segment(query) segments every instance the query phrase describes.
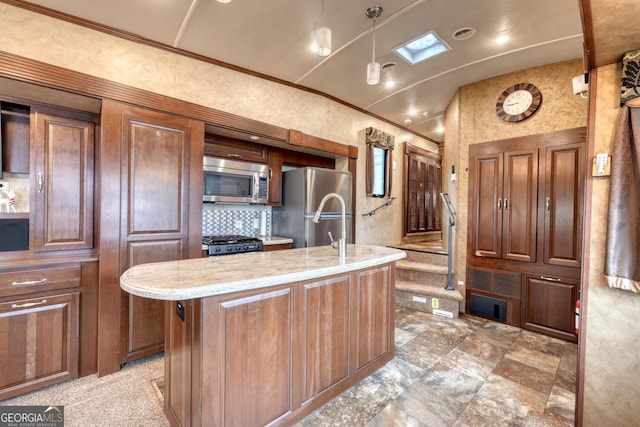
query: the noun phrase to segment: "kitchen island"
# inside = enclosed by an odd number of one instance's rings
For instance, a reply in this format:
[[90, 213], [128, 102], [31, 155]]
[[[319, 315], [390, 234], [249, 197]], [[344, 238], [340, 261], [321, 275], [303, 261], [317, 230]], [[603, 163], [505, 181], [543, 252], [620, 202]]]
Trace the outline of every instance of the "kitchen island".
[[395, 261], [405, 257], [405, 252], [385, 247], [348, 244], [346, 259], [340, 260], [336, 250], [328, 246], [243, 254], [138, 265], [126, 271], [120, 279], [122, 289], [137, 296], [166, 300], [165, 353], [165, 412], [172, 425], [192, 426], [219, 425], [290, 425], [380, 368], [394, 357]]

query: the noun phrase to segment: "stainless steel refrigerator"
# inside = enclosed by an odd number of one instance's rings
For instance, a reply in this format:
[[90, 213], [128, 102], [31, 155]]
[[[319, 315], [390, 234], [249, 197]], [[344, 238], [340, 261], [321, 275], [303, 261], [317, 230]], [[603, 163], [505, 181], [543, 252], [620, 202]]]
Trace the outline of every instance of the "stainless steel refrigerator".
[[273, 208], [272, 234], [292, 238], [294, 248], [328, 245], [332, 242], [329, 237], [329, 231], [335, 241], [341, 238], [341, 204], [336, 198], [327, 199], [323, 208], [319, 223], [312, 222], [313, 217], [323, 197], [329, 193], [339, 193], [345, 201], [347, 242], [353, 242], [351, 227], [352, 209], [351, 189], [352, 184], [350, 172], [311, 167], [305, 167], [283, 172], [283, 203], [282, 207]]

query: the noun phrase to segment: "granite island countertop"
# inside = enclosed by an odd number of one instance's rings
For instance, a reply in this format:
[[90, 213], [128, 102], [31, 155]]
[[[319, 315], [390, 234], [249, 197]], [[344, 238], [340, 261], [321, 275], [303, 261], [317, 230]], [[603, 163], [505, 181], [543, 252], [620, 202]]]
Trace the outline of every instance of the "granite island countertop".
[[198, 298], [269, 287], [275, 285], [290, 283], [343, 273], [392, 262], [406, 257], [405, 251], [381, 246], [361, 245], [349, 244], [347, 248], [347, 256], [343, 264], [339, 260], [337, 249], [326, 246], [292, 249], [284, 251], [254, 252], [226, 256], [199, 258], [137, 265], [124, 272], [119, 280], [122, 289], [134, 295], [148, 298], [164, 300], [177, 300]]

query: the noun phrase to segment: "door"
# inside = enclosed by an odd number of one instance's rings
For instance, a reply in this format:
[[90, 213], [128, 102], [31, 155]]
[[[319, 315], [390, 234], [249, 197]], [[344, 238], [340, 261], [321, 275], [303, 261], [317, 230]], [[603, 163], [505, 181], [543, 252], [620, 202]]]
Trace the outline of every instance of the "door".
[[[190, 138], [187, 120], [135, 109], [122, 115], [125, 128], [123, 143], [122, 180], [125, 184], [122, 199], [123, 212], [121, 252], [124, 270], [140, 263], [175, 260], [187, 257], [188, 237], [188, 181]], [[164, 350], [164, 302], [133, 296], [123, 291], [121, 323], [121, 362], [129, 361]]]
[[585, 155], [585, 143], [573, 143], [557, 146], [546, 147], [546, 153], [544, 203], [544, 263], [572, 267], [580, 267], [581, 262], [583, 201], [584, 197]]
[[473, 254], [477, 256], [534, 262], [536, 249], [536, 220], [538, 169], [538, 153], [537, 149], [501, 153], [497, 152], [477, 155], [472, 158], [473, 171], [472, 175], [471, 192], [473, 210], [472, 227], [474, 249]]
[[34, 241], [33, 247], [35, 251], [85, 249], [93, 247], [94, 132], [94, 124], [87, 121], [55, 116], [35, 111], [35, 137], [32, 148], [33, 160], [33, 176], [31, 182], [31, 191], [34, 207], [31, 211], [33, 219]]
[[441, 168], [439, 156], [433, 155], [425, 155], [415, 152], [418, 148], [413, 147], [407, 157], [407, 173], [406, 190], [407, 194], [406, 217], [406, 233], [413, 233], [435, 231], [441, 231], [441, 202], [440, 198], [441, 186]]

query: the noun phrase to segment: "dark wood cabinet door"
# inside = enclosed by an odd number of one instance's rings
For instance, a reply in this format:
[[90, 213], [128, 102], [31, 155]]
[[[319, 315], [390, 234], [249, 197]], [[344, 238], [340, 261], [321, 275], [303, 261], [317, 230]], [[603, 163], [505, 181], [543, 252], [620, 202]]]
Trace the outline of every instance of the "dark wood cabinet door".
[[385, 265], [377, 268], [373, 268], [356, 273], [354, 288], [355, 308], [352, 312], [353, 316], [352, 323], [356, 329], [352, 345], [353, 354], [352, 359], [354, 371], [364, 368], [368, 364], [380, 357], [393, 353], [394, 339], [392, 322], [394, 318], [395, 296], [394, 281], [391, 275], [395, 273], [395, 268], [389, 265]]
[[407, 182], [406, 233], [415, 233], [441, 230], [440, 207], [441, 175], [441, 169], [439, 161], [417, 154], [410, 154], [408, 157]]
[[264, 292], [223, 302], [220, 308], [224, 326], [224, 359], [219, 371], [225, 373], [222, 385], [224, 400], [224, 425], [235, 426], [263, 426], [292, 411], [292, 358], [293, 328], [292, 308], [294, 303], [292, 287], [268, 292]]
[[268, 197], [269, 205], [274, 206], [282, 206], [282, 177], [283, 155], [282, 151], [275, 149], [269, 149], [268, 155], [269, 177]]
[[242, 161], [261, 163], [268, 163], [268, 153], [267, 146], [260, 144], [253, 143], [223, 136], [206, 134], [205, 139], [204, 154], [206, 155]]
[[303, 401], [306, 401], [345, 378], [349, 375], [349, 309], [350, 275], [345, 275], [303, 285], [305, 306], [303, 311], [305, 316], [303, 325], [305, 340], [304, 355], [305, 379], [303, 395]]
[[472, 158], [472, 172], [470, 186], [470, 195], [471, 199], [469, 207], [473, 209], [470, 216], [470, 229], [473, 248], [473, 255], [478, 256], [496, 258], [501, 258], [501, 249], [502, 211], [503, 157], [501, 153], [492, 153], [485, 155], [479, 155]]
[[504, 154], [504, 175], [502, 201], [502, 224], [501, 237], [502, 258], [519, 261], [535, 262], [536, 246], [538, 169], [538, 149], [517, 152], [508, 152]]
[[34, 295], [0, 304], [0, 335], [6, 338], [4, 345], [0, 346], [0, 400], [11, 397], [52, 384], [77, 377], [78, 371], [79, 292], [59, 295]]
[[34, 236], [33, 249], [39, 251], [83, 249], [93, 248], [94, 131], [94, 125], [90, 122], [35, 112], [35, 136], [31, 150], [33, 159], [31, 192], [33, 204], [32, 212]]
[[547, 147], [546, 152], [544, 207], [545, 214], [544, 229], [544, 263], [572, 267], [580, 267], [581, 261], [583, 206], [586, 158], [584, 142]]
[[576, 341], [575, 333], [574, 308], [578, 295], [579, 280], [543, 275], [523, 274], [523, 305], [522, 309], [523, 327], [532, 330], [556, 337]]
[[2, 151], [0, 158], [2, 161], [2, 171], [13, 173], [28, 174], [29, 170], [30, 134], [30, 108], [26, 106], [4, 102], [0, 102], [0, 148]]

